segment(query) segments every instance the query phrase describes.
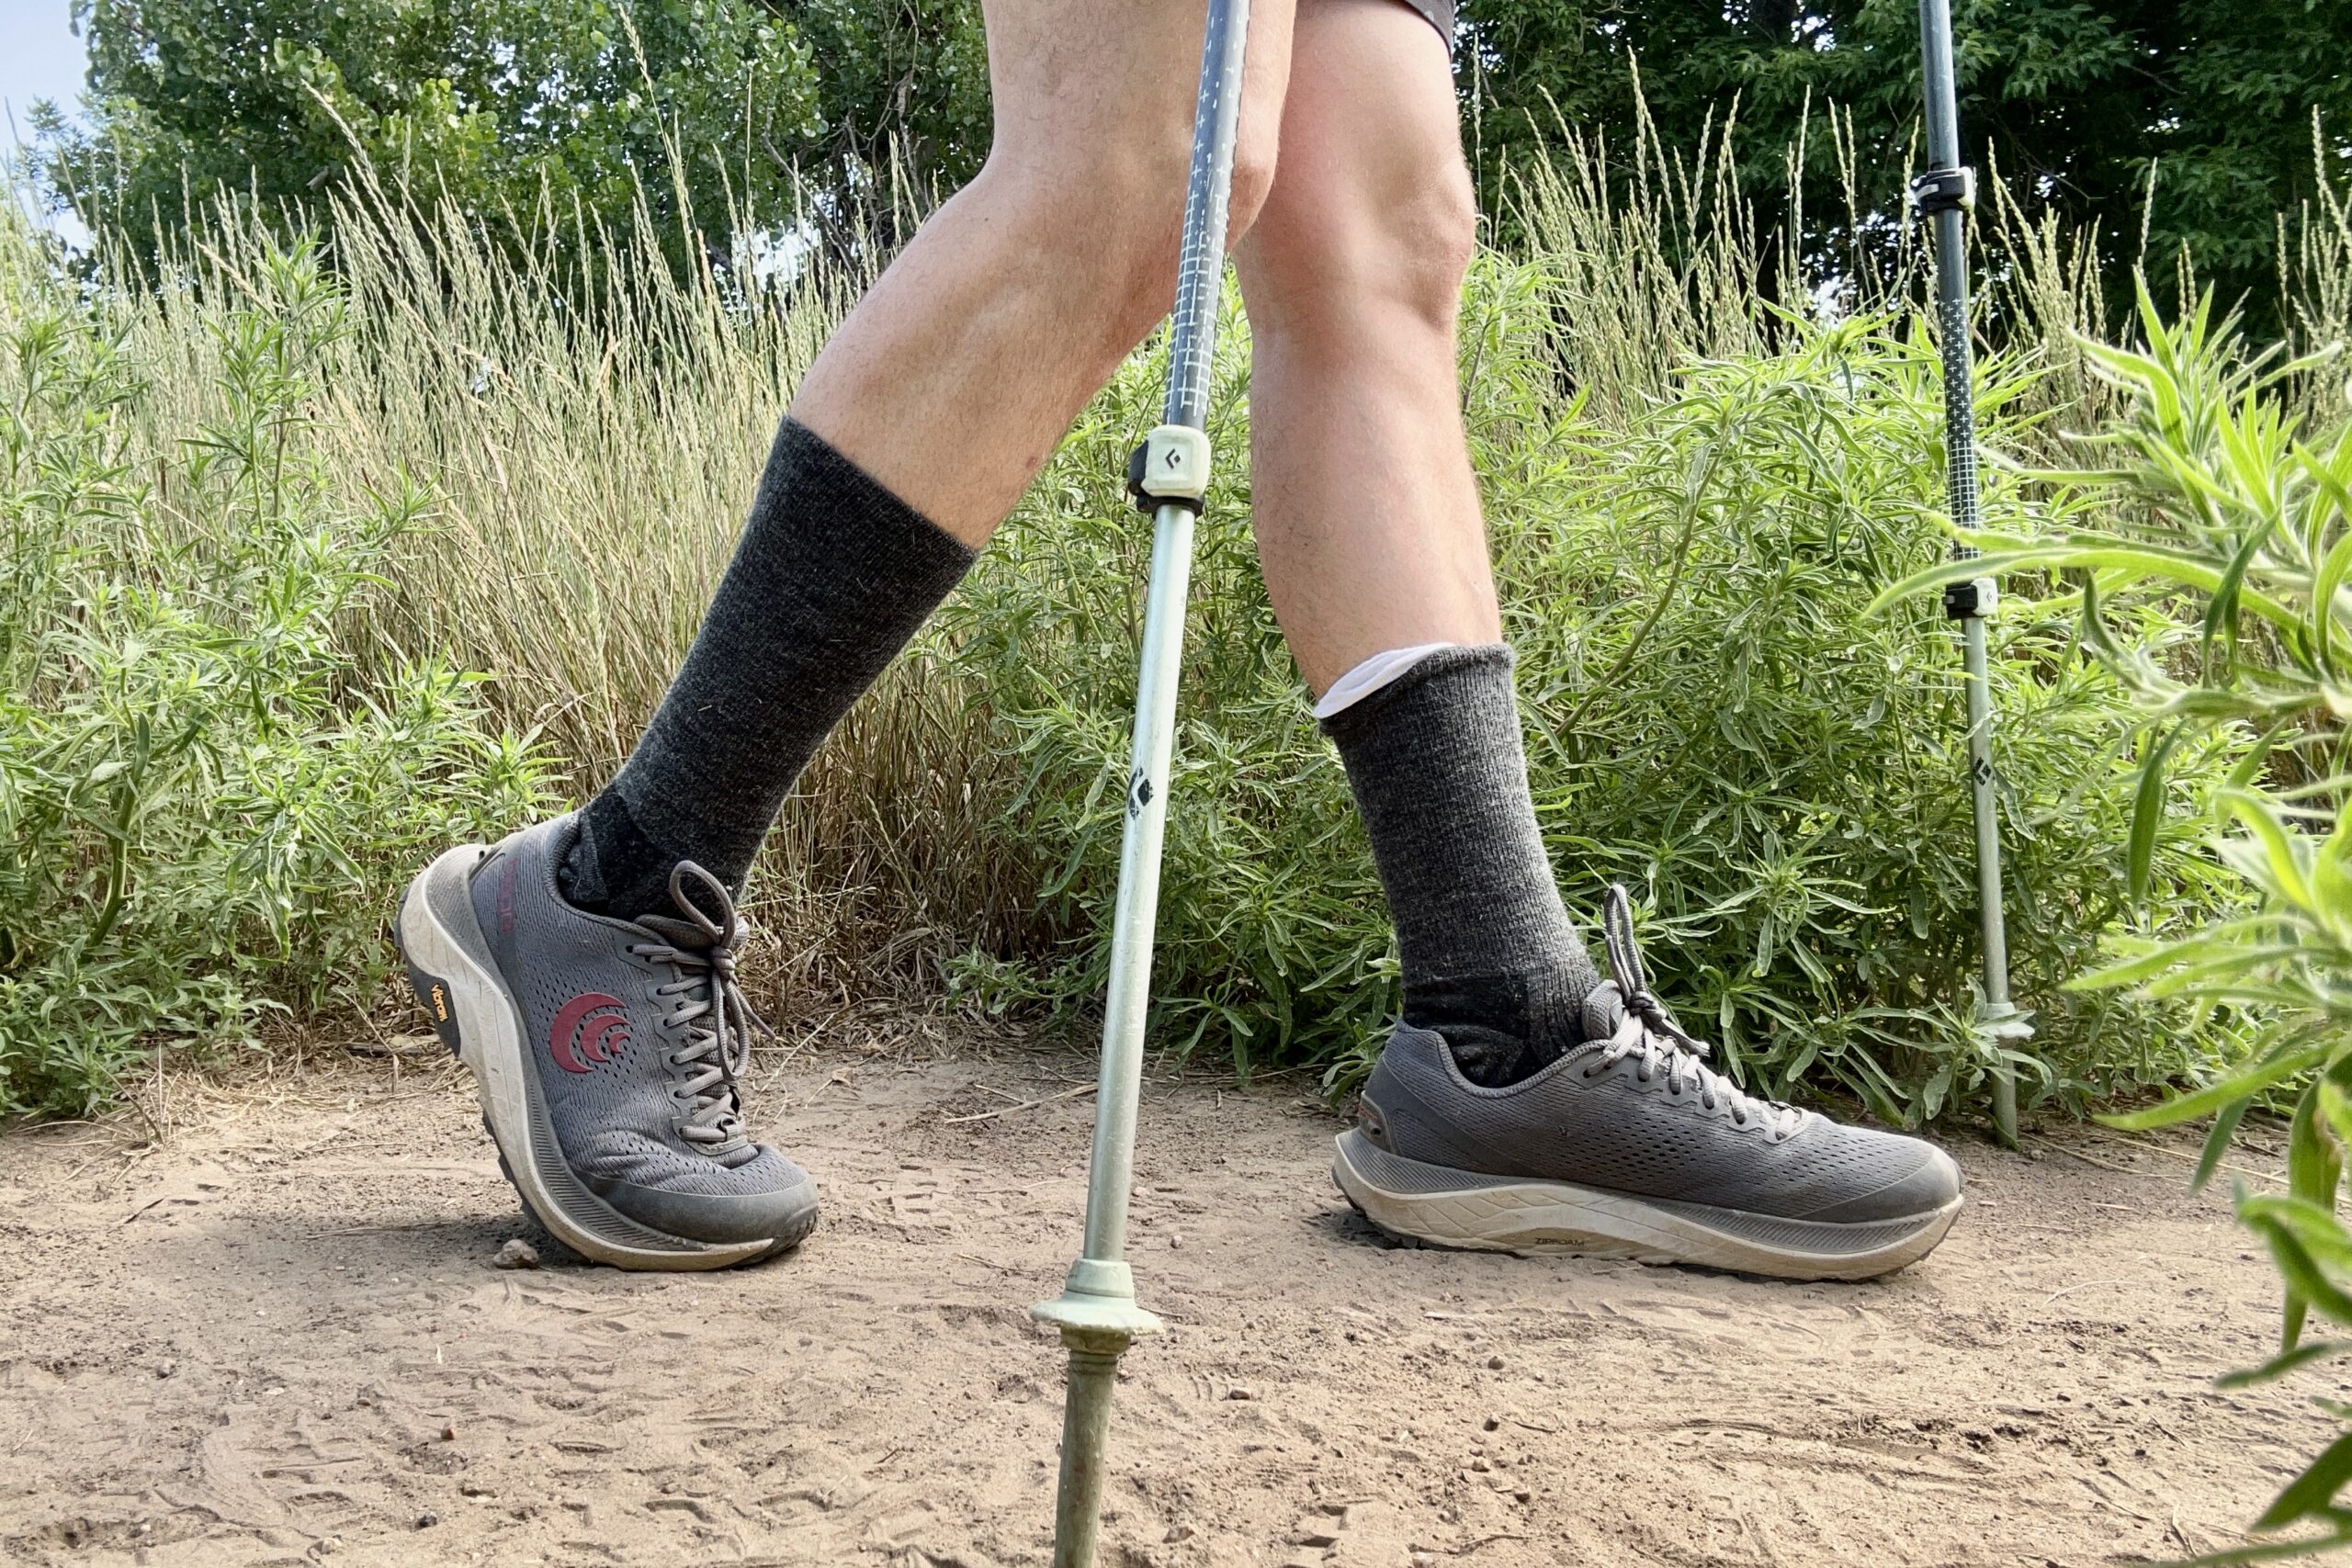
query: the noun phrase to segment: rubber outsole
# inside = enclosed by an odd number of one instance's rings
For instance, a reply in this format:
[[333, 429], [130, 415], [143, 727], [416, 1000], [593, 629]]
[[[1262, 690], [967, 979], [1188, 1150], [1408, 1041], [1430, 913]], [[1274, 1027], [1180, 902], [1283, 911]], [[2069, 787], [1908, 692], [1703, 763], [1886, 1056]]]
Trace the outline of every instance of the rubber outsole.
[[1963, 1206], [1962, 1198], [1920, 1215], [1852, 1225], [1781, 1219], [1687, 1203], [1666, 1203], [1563, 1182], [1490, 1177], [1391, 1155], [1352, 1129], [1335, 1139], [1334, 1179], [1344, 1198], [1379, 1231], [1407, 1245], [1540, 1255], [1584, 1256], [1695, 1266], [1788, 1280], [1860, 1280], [1890, 1273], [1923, 1258], [1939, 1243]]
[[819, 1215], [814, 1203], [771, 1238], [716, 1245], [668, 1235], [621, 1214], [589, 1190], [565, 1163], [555, 1139], [516, 1004], [500, 979], [472, 909], [469, 881], [486, 850], [469, 845], [448, 851], [418, 874], [404, 891], [394, 924], [395, 939], [412, 987], [445, 1044], [469, 1069], [502, 1170], [531, 1218], [566, 1248], [591, 1260], [631, 1270], [703, 1271], [757, 1263], [797, 1247], [814, 1228]]

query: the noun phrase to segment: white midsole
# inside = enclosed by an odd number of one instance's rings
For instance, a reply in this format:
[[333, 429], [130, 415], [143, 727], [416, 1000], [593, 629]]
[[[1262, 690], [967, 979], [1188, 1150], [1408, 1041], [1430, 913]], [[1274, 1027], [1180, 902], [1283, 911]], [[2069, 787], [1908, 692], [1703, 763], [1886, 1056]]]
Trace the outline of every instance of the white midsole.
[[475, 1077], [480, 1100], [510, 1172], [536, 1214], [569, 1247], [593, 1259], [621, 1268], [674, 1271], [720, 1269], [755, 1258], [774, 1245], [771, 1239], [722, 1245], [682, 1241], [676, 1250], [629, 1247], [595, 1235], [572, 1221], [545, 1185], [533, 1155], [526, 1065], [513, 1008], [502, 985], [434, 915], [426, 886], [439, 874], [465, 877], [482, 852], [481, 846], [462, 846], [446, 852], [413, 881], [401, 914], [399, 940], [410, 964], [447, 984], [459, 1034], [459, 1057]]
[[1351, 1156], [1363, 1135], [1352, 1129], [1335, 1139], [1334, 1176], [1343, 1192], [1382, 1228], [1442, 1246], [1518, 1253], [1602, 1256], [1687, 1264], [1797, 1280], [1855, 1280], [1885, 1274], [1917, 1260], [1939, 1243], [1963, 1205], [1959, 1197], [1920, 1220], [1917, 1228], [1869, 1250], [1815, 1251], [1779, 1247], [1731, 1234], [1634, 1196], [1548, 1180], [1479, 1181], [1449, 1190], [1408, 1193], [1383, 1189]]

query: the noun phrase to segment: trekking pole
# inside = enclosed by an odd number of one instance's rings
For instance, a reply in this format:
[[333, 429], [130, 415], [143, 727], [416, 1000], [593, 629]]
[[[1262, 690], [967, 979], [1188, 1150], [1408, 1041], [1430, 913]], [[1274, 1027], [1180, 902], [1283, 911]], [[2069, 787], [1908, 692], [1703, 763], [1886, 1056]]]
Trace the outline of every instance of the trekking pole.
[[[1974, 203], [1974, 172], [1961, 162], [1950, 0], [1920, 0], [1928, 167], [1911, 185], [1913, 205], [1934, 224], [1951, 521], [1958, 530], [1973, 533], [1981, 524], [1973, 377], [1966, 222]], [[1977, 851], [1984, 973], [1982, 1019], [1999, 1041], [2029, 1037], [2031, 1031], [2009, 998], [1997, 799], [1990, 744], [1992, 722], [1984, 621], [1997, 605], [1996, 581], [1989, 576], [1947, 585], [1942, 600], [1947, 616], [1962, 623], [1969, 760]], [[2015, 1079], [2005, 1063], [1994, 1073], [1994, 1119], [1998, 1135], [2012, 1147], [2018, 1143]], [[1954, 546], [1955, 559], [1973, 559], [1979, 552], [1962, 543]]]
[[1124, 1253], [1183, 628], [1194, 525], [1204, 492], [1212, 456], [1204, 431], [1214, 335], [1221, 297], [1228, 199], [1247, 30], [1249, 0], [1208, 0], [1163, 421], [1129, 459], [1128, 490], [1155, 520], [1119, 882], [1116, 897], [1082, 1250], [1058, 1299], [1032, 1308], [1034, 1317], [1059, 1327], [1069, 1359], [1056, 1517], [1055, 1568], [1090, 1568], [1094, 1560], [1110, 1409], [1118, 1360], [1138, 1335], [1159, 1331], [1160, 1321], [1137, 1304]]

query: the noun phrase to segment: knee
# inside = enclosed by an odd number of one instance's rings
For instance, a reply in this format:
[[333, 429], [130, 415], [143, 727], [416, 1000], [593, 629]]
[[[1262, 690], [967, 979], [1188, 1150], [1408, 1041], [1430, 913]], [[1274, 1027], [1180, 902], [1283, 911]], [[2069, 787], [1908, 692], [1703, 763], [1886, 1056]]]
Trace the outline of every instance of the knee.
[[1231, 181], [1227, 237], [1228, 248], [1238, 243], [1251, 231], [1266, 205], [1275, 183], [1279, 128], [1270, 120], [1245, 117], [1238, 131]]
[[[1088, 133], [1057, 134], [1046, 146], [997, 141], [976, 187], [988, 186], [987, 199], [1029, 237], [1035, 267], [1046, 271], [1080, 317], [1100, 328], [1106, 354], [1122, 355], [1150, 333], [1172, 306], [1191, 164], [1190, 120], [1155, 125], [1130, 118]], [[1275, 137], [1272, 129], [1257, 130], [1246, 118], [1236, 146], [1228, 198], [1227, 243], [1236, 243], [1254, 223], [1274, 184]]]
[[1254, 329], [1279, 333], [1360, 324], [1367, 310], [1393, 310], [1451, 334], [1457, 319], [1461, 289], [1476, 251], [1479, 217], [1468, 171], [1457, 156], [1435, 161], [1402, 178], [1371, 181], [1305, 179], [1277, 183], [1257, 223], [1245, 276]]

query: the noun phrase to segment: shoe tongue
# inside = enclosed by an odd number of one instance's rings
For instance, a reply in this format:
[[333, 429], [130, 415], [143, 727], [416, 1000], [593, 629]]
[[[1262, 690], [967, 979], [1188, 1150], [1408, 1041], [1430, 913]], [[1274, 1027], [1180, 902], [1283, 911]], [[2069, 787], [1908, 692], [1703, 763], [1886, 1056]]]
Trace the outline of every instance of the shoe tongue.
[[1623, 996], [1616, 982], [1612, 979], [1603, 981], [1588, 993], [1582, 1004], [1583, 1036], [1587, 1042], [1606, 1041], [1613, 1035], [1626, 1015]]

